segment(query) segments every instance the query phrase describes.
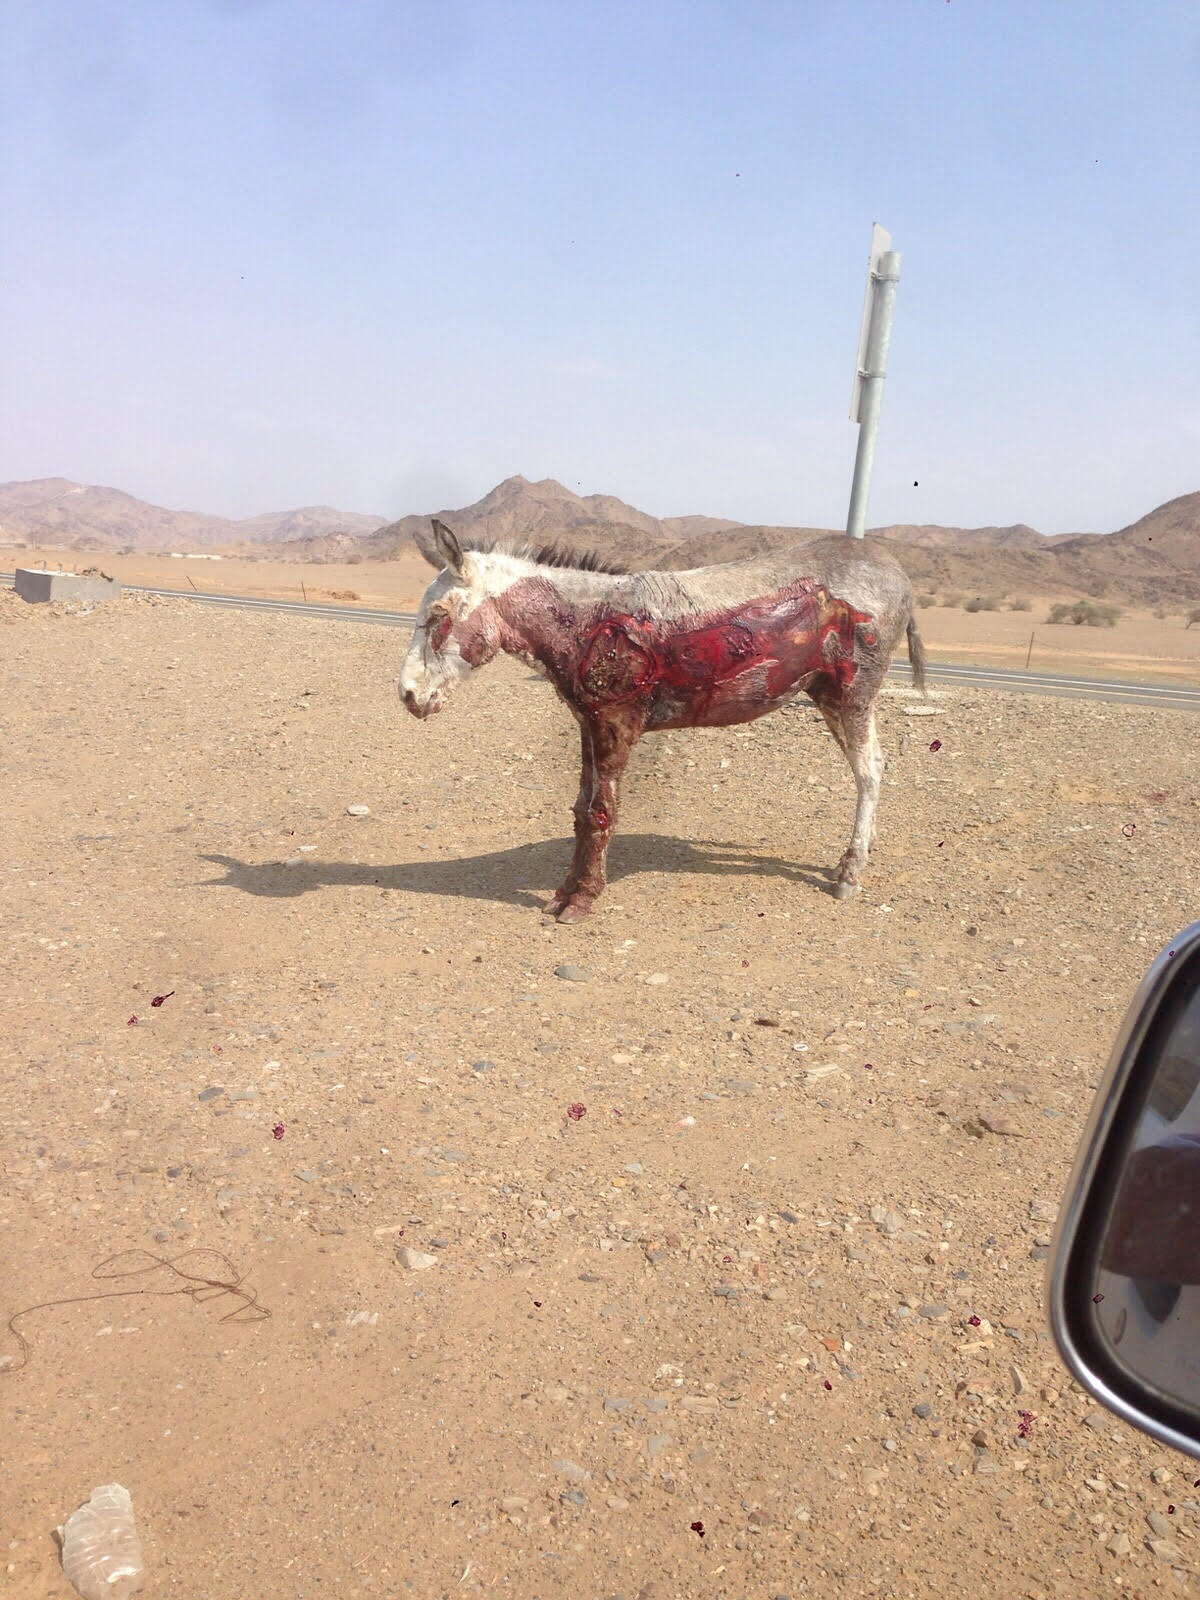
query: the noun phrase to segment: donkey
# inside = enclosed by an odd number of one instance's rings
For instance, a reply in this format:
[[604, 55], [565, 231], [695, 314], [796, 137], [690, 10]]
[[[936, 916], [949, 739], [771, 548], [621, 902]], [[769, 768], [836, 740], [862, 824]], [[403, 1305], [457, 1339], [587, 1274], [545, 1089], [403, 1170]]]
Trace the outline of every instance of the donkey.
[[422, 720], [440, 710], [452, 687], [504, 651], [546, 674], [575, 717], [581, 733], [582, 775], [574, 812], [575, 849], [569, 871], [545, 910], [563, 923], [588, 916], [605, 885], [606, 852], [616, 824], [621, 779], [633, 745], [647, 731], [744, 723], [778, 709], [802, 691], [816, 704], [852, 769], [858, 794], [853, 833], [837, 869], [832, 894], [842, 900], [857, 891], [871, 846], [884, 759], [875, 728], [875, 703], [901, 633], [906, 632], [913, 681], [924, 691], [924, 650], [914, 619], [914, 599], [905, 572], [885, 550], [844, 536], [821, 537], [779, 553], [682, 571], [629, 572], [594, 555], [573, 556], [552, 545], [538, 549], [464, 545], [446, 525], [434, 518], [432, 536], [417, 539], [423, 555], [440, 572], [424, 594], [397, 686], [406, 708]]

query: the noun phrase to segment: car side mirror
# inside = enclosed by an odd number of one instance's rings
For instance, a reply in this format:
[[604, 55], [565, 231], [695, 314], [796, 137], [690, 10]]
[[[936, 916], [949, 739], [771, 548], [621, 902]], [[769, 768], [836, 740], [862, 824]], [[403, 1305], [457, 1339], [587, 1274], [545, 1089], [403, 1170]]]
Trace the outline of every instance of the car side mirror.
[[1197, 921], [1162, 951], [1144, 978], [1125, 1017], [1079, 1151], [1057, 1227], [1048, 1280], [1051, 1325], [1061, 1356], [1074, 1377], [1107, 1408], [1165, 1443], [1200, 1460], [1200, 925]]

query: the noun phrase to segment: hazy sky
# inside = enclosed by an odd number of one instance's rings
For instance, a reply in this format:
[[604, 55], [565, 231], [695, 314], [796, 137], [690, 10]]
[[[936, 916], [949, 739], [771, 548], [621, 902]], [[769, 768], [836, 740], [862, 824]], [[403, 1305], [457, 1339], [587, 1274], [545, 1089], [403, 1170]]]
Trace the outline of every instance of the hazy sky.
[[512, 472], [619, 496], [656, 515], [701, 512], [749, 521], [843, 525], [857, 433], [847, 414], [871, 222], [888, 226], [904, 259], [869, 522], [1030, 523], [1046, 532], [1112, 529], [1200, 483], [1200, 10], [1193, 1], [959, 0], [164, 0], [7, 0], [0, 94], [4, 186], [0, 217], [0, 480], [56, 475], [117, 486], [161, 504], [240, 516], [318, 501], [391, 516], [469, 503]]

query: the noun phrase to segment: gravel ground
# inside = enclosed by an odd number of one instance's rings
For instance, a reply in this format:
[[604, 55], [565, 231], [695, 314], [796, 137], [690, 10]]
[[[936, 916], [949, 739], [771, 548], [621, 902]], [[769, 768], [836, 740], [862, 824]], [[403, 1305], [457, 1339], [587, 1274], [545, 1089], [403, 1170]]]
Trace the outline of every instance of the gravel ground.
[[145, 1546], [148, 1597], [566, 1595], [586, 1600], [824, 1596], [1076, 1596], [1193, 1593], [1197, 1585], [1200, 1470], [1100, 1411], [1065, 1376], [1044, 1327], [1043, 1257], [1075, 1145], [1125, 1003], [1157, 947], [1200, 911], [1200, 722], [1183, 714], [978, 692], [888, 693], [881, 722], [889, 760], [876, 851], [860, 898], [836, 904], [827, 887], [853, 820], [852, 780], [816, 714], [801, 705], [744, 729], [657, 736], [634, 753], [607, 894], [589, 923], [545, 926], [539, 912], [567, 861], [576, 736], [568, 715], [522, 667], [503, 662], [428, 725], [407, 718], [393, 692], [404, 640], [393, 631], [128, 598], [93, 611], [27, 605], [0, 594], [0, 715], [7, 810], [2, 888], [9, 1003], [1, 1069], [0, 1314], [1, 1331], [0, 1593], [68, 1597], [51, 1531], [102, 1482], [129, 1488]]

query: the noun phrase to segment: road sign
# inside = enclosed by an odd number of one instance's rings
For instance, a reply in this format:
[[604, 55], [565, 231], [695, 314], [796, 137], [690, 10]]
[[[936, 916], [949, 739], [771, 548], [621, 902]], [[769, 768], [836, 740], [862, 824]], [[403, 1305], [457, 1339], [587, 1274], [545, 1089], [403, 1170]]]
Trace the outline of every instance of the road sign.
[[863, 537], [878, 423], [889, 346], [896, 289], [899, 277], [900, 255], [890, 249], [891, 235], [878, 224], [873, 227], [867, 286], [861, 323], [850, 415], [860, 426], [846, 532], [853, 537]]
[[856, 357], [850, 409], [850, 421], [861, 422], [860, 410], [863, 378], [866, 365], [868, 345], [880, 263], [882, 256], [891, 248], [891, 237], [889, 232], [876, 222], [873, 226], [867, 278]]

